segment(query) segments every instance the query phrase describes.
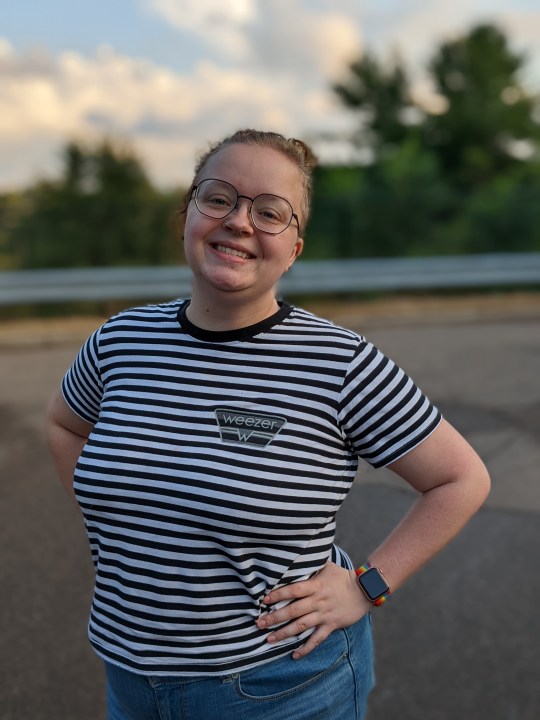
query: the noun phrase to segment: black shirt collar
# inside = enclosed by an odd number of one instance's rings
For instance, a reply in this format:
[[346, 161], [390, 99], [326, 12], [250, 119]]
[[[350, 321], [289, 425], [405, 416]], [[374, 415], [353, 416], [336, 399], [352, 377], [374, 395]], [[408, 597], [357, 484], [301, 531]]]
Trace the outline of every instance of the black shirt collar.
[[272, 327], [281, 322], [291, 313], [292, 307], [285, 303], [279, 302], [280, 307], [274, 314], [255, 324], [249, 326], [231, 330], [221, 331], [214, 331], [203, 329], [193, 324], [187, 317], [186, 311], [191, 301], [187, 299], [180, 307], [177, 314], [177, 318], [183, 330], [197, 339], [209, 342], [219, 343], [250, 340], [249, 339], [259, 334], [269, 331]]

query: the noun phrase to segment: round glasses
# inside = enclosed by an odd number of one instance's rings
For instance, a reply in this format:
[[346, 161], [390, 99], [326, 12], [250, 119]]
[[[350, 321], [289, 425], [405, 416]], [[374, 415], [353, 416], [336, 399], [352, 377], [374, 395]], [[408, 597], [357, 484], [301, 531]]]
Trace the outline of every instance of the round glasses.
[[284, 198], [271, 194], [261, 194], [253, 198], [239, 194], [236, 188], [228, 182], [213, 178], [209, 178], [202, 181], [193, 187], [191, 196], [194, 200], [197, 208], [203, 215], [213, 218], [220, 219], [227, 217], [236, 209], [240, 198], [250, 200], [249, 214], [252, 224], [259, 230], [271, 234], [279, 234], [286, 230], [294, 217], [298, 226], [299, 224], [298, 217], [293, 211], [291, 204]]

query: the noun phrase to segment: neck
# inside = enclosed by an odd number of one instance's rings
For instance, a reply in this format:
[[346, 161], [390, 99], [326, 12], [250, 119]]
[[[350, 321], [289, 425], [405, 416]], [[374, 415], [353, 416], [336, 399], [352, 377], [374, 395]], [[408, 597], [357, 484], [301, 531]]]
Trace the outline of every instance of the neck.
[[191, 301], [186, 313], [189, 320], [199, 328], [212, 331], [228, 331], [250, 326], [258, 323], [277, 312], [279, 306], [273, 294], [257, 299], [247, 300], [243, 293], [231, 292], [225, 299], [222, 295], [218, 301], [212, 302], [212, 298], [208, 298], [208, 292], [201, 297], [194, 286]]

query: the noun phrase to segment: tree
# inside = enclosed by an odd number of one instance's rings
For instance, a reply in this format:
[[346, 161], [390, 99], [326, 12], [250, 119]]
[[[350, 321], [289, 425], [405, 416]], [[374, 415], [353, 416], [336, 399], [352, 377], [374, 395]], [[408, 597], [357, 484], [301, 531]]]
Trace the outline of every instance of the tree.
[[25, 211], [9, 234], [9, 249], [18, 267], [27, 268], [156, 264], [180, 261], [180, 250], [170, 223], [177, 197], [177, 193], [161, 193], [153, 188], [141, 163], [130, 149], [105, 141], [93, 148], [87, 148], [78, 143], [69, 143], [63, 150], [64, 167], [61, 179], [55, 182], [42, 182], [27, 190]]
[[[444, 112], [436, 114], [415, 106], [406, 70], [396, 62], [386, 67], [367, 54], [349, 66], [347, 79], [332, 87], [345, 106], [358, 112], [358, 127], [355, 142], [373, 149], [373, 163], [358, 169], [355, 183], [334, 199], [329, 188], [320, 200], [321, 210], [315, 208], [311, 232], [316, 236], [317, 253], [326, 245], [339, 248], [342, 255], [426, 254], [528, 250], [540, 249], [538, 230], [538, 142], [540, 138], [540, 100], [527, 93], [519, 79], [527, 58], [511, 49], [505, 35], [494, 25], [483, 24], [473, 28], [460, 38], [441, 44], [428, 66], [436, 88], [446, 105]], [[333, 216], [342, 218], [332, 225], [332, 241], [320, 237], [316, 223], [328, 230]]]
[[386, 67], [369, 53], [349, 64], [348, 75], [343, 82], [334, 84], [333, 89], [344, 105], [359, 112], [360, 116], [359, 127], [353, 138], [354, 144], [371, 148], [376, 159], [387, 146], [395, 147], [410, 135], [411, 129], [410, 119], [414, 104], [411, 99], [409, 81], [402, 63], [397, 60]]
[[539, 126], [534, 119], [535, 99], [527, 94], [518, 79], [525, 60], [524, 56], [511, 51], [506, 38], [500, 30], [491, 25], [479, 25], [462, 38], [442, 44], [429, 65], [439, 94], [446, 98], [447, 112], [427, 118], [425, 124], [425, 142], [436, 152], [443, 170], [459, 185], [468, 189], [476, 184], [492, 179], [499, 173], [507, 171], [523, 162], [524, 157], [516, 154], [516, 148], [526, 148], [525, 143], [533, 144], [539, 137]]
[[29, 201], [26, 192], [11, 192], [0, 195], [0, 270], [9, 270], [18, 268], [18, 259], [14, 250], [14, 246], [13, 237], [21, 218], [28, 214], [29, 210]]
[[408, 138], [420, 137], [423, 145], [434, 151], [442, 168], [449, 180], [468, 190], [477, 183], [481, 183], [522, 163], [534, 155], [535, 144], [540, 140], [539, 100], [525, 91], [519, 77], [526, 60], [524, 55], [512, 51], [504, 34], [495, 25], [483, 24], [475, 27], [462, 37], [442, 44], [435, 54], [428, 67], [438, 93], [446, 102], [446, 111], [433, 115], [413, 101], [409, 78], [402, 62], [396, 60], [387, 66], [367, 54], [350, 64], [345, 81], [333, 85], [333, 89], [345, 106], [358, 112], [358, 129], [353, 138], [357, 145], [372, 148], [375, 162]]
[[540, 252], [540, 164], [531, 162], [515, 168], [509, 172], [501, 174], [469, 196], [466, 201], [463, 215], [466, 250], [473, 253], [490, 252]]
[[319, 168], [314, 185], [314, 207], [305, 250], [306, 258], [329, 257], [366, 257], [440, 254], [448, 250], [439, 244], [440, 225], [445, 221], [453, 200], [450, 190], [441, 176], [433, 153], [419, 147], [417, 139], [411, 138], [399, 145], [395, 152], [366, 168]]

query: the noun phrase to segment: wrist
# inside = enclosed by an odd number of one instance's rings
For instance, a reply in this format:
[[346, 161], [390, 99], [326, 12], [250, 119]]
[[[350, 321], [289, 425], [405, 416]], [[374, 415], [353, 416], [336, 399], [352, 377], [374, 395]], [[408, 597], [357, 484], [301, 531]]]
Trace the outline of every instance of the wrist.
[[380, 569], [372, 566], [368, 561], [355, 570], [356, 580], [361, 590], [368, 601], [377, 608], [387, 602], [390, 596], [391, 592], [390, 588]]

